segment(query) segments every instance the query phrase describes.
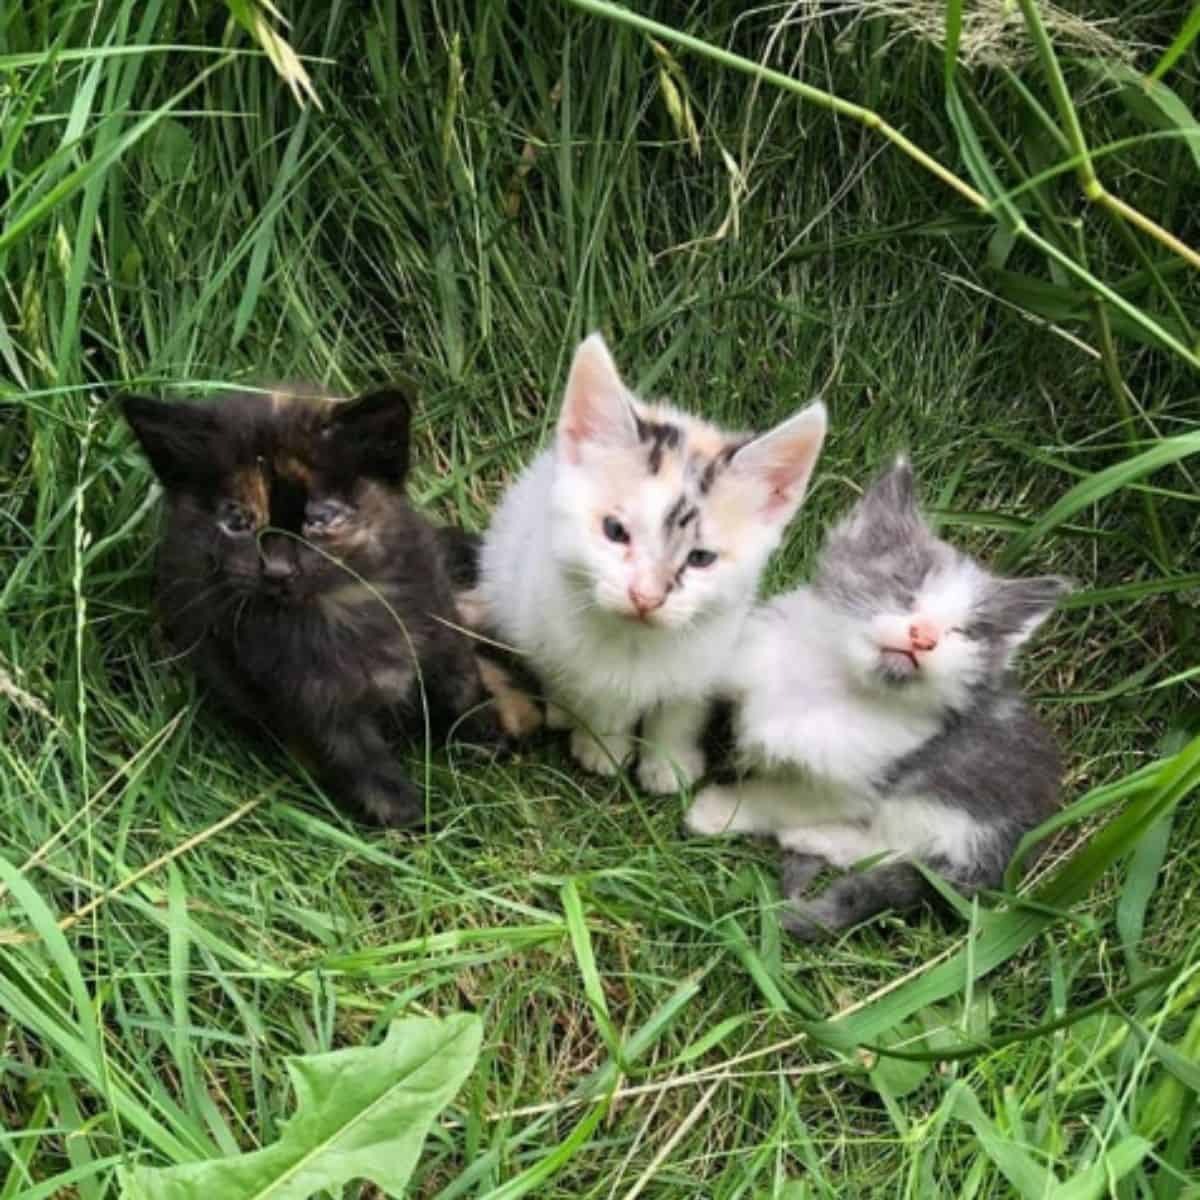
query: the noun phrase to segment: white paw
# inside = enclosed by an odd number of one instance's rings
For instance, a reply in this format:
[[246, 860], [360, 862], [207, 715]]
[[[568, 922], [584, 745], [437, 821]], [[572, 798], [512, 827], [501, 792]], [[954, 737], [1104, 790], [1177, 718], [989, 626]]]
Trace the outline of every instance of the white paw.
[[728, 790], [719, 786], [710, 786], [699, 793], [685, 816], [685, 826], [693, 833], [706, 836], [712, 836], [731, 832], [738, 805], [736, 797]]
[[631, 739], [624, 735], [610, 735], [601, 742], [583, 730], [574, 729], [570, 739], [570, 749], [572, 756], [579, 765], [591, 773], [606, 776], [617, 774], [623, 762], [631, 752], [632, 746]]
[[643, 750], [637, 772], [637, 778], [643, 789], [652, 794], [665, 794], [676, 793], [682, 788], [688, 787], [703, 774], [705, 763], [703, 752], [698, 748], [688, 747], [666, 756], [653, 750]]

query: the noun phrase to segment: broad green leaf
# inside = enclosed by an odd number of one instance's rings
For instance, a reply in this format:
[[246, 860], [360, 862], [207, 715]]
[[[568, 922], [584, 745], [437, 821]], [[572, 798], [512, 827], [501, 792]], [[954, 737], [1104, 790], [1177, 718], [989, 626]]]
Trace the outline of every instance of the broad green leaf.
[[460, 1014], [445, 1018], [409, 1018], [393, 1022], [383, 1043], [376, 1047], [348, 1049], [287, 1060], [287, 1067], [296, 1093], [296, 1111], [277, 1142], [261, 1150], [237, 1156], [161, 1169], [138, 1168], [127, 1178], [124, 1200], [306, 1200], [321, 1189], [335, 1190], [354, 1179], [369, 1179], [391, 1196], [403, 1196], [431, 1123], [465, 1081], [477, 1058], [483, 1026], [476, 1015]]
[[1173, 823], [1173, 813], [1169, 812], [1140, 840], [1129, 862], [1116, 909], [1116, 923], [1131, 978], [1137, 979], [1145, 971], [1137, 951], [1143, 934], [1146, 910], [1157, 886], [1159, 874], [1165, 860]]
[[1051, 1172], [1041, 1166], [1006, 1133], [987, 1116], [974, 1092], [963, 1083], [956, 1084], [949, 1099], [950, 1111], [958, 1118], [971, 1126], [984, 1153], [992, 1160], [1019, 1195], [1027, 1200], [1041, 1200], [1050, 1195], [1057, 1182]]
[[1151, 1143], [1141, 1137], [1128, 1136], [1109, 1149], [1087, 1168], [1060, 1185], [1050, 1193], [1052, 1200], [1097, 1200], [1110, 1194], [1111, 1184], [1129, 1173], [1142, 1161], [1152, 1148]]
[[1125, 1018], [1127, 1023], [1149, 1054], [1160, 1061], [1170, 1076], [1192, 1092], [1200, 1095], [1200, 1067], [1195, 1060], [1196, 1044], [1200, 1040], [1197, 1036], [1200, 1031], [1200, 1014], [1196, 1015], [1185, 1041], [1185, 1049], [1181, 1051], [1145, 1029], [1130, 1017]]
[[[1013, 303], [1055, 323], [1083, 322], [1090, 319], [1090, 295], [1087, 288], [1058, 283], [1011, 270], [997, 270], [992, 284], [997, 294]], [[1167, 316], [1156, 314], [1152, 316], [1125, 300], [1128, 311], [1114, 309], [1108, 314], [1113, 330], [1123, 338], [1145, 345], [1161, 344], [1161, 332], [1177, 339], [1187, 337], [1186, 332], [1178, 322]], [[1146, 320], [1140, 321], [1130, 316], [1135, 310]], [[1123, 292], [1124, 284], [1116, 284], [1116, 288]], [[1149, 322], [1157, 328], [1151, 330]]]
[[1200, 167], [1200, 127], [1186, 104], [1175, 91], [1163, 83], [1144, 77], [1122, 64], [1106, 63], [1100, 69], [1101, 73], [1118, 83], [1118, 96], [1126, 106], [1138, 119], [1151, 128], [1178, 132], [1186, 141], [1196, 164]]
[[160, 178], [169, 182], [183, 182], [193, 175], [193, 159], [195, 151], [193, 136], [184, 123], [173, 118], [164, 118], [147, 137], [148, 150], [147, 155], [151, 167]]
[[[934, 1069], [933, 1061], [904, 1059], [881, 1055], [870, 1068], [868, 1076], [872, 1086], [883, 1096], [898, 1100], [914, 1091], [922, 1085]], [[883, 1045], [888, 1048], [924, 1042], [925, 1030], [915, 1022], [910, 1021], [899, 1026], [884, 1039]]]

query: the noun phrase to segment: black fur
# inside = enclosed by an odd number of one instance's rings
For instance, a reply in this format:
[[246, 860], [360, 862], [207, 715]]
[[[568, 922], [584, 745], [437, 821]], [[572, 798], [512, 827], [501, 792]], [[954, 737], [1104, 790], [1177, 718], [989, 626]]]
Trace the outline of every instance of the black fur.
[[456, 724], [458, 736], [493, 744], [500, 737], [490, 709], [475, 709], [485, 698], [470, 640], [444, 623], [456, 621], [449, 533], [440, 533], [409, 505], [403, 490], [408, 463], [409, 404], [406, 392], [390, 390], [342, 403], [311, 395], [231, 393], [205, 406], [126, 397], [121, 406], [166, 491], [168, 522], [157, 566], [157, 606], [169, 640], [228, 713], [270, 730], [311, 765], [330, 792], [357, 814], [383, 825], [404, 826], [423, 819], [425, 802], [394, 756], [396, 738], [422, 734], [422, 686], [436, 729]]
[[636, 417], [636, 426], [639, 442], [651, 444], [647, 462], [650, 475], [656, 475], [661, 467], [665, 451], [677, 449], [682, 439], [682, 432], [678, 426], [667, 422], [652, 422]]

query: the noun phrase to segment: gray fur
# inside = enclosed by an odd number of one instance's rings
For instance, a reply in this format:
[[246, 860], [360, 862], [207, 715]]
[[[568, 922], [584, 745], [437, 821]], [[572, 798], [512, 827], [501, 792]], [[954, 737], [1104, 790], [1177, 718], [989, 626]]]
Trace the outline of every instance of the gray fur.
[[910, 605], [921, 583], [931, 572], [951, 566], [960, 557], [954, 549], [934, 536], [917, 511], [912, 488], [911, 468], [902, 459], [866, 492], [850, 515], [837, 525], [826, 538], [813, 587], [831, 603], [853, 613], [868, 613], [885, 606], [903, 609]]
[[[1020, 838], [1052, 814], [1058, 803], [1062, 766], [1055, 742], [1025, 703], [1011, 670], [1012, 654], [1046, 616], [1069, 585], [1060, 578], [1004, 579], [987, 576], [963, 632], [983, 649], [981, 675], [971, 681], [965, 705], [944, 711], [940, 730], [910, 753], [890, 764], [874, 784], [881, 806], [898, 799], [926, 799], [968, 816], [976, 828], [969, 864], [932, 860], [926, 863], [964, 894], [998, 886]], [[962, 561], [965, 556], [934, 535], [917, 510], [910, 467], [901, 460], [869, 489], [851, 514], [829, 533], [813, 586], [828, 603], [861, 615], [910, 604], [928, 574]], [[813, 900], [803, 896], [822, 866], [812, 855], [785, 855], [782, 888], [792, 907], [782, 920], [788, 931], [805, 940], [846, 929], [886, 909], [912, 907], [930, 892], [921, 874], [905, 862], [891, 862], [857, 874], [846, 874]], [[894, 693], [898, 704], [904, 697], [904, 681], [897, 677]]]

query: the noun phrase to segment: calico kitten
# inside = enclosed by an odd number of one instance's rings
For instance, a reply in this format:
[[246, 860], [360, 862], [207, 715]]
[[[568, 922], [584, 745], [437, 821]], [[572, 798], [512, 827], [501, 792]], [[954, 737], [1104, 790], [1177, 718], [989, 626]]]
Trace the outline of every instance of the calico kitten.
[[571, 728], [571, 751], [581, 766], [610, 775], [632, 751], [634, 727], [643, 716], [645, 740], [637, 777], [649, 792], [666, 792], [701, 775], [705, 761], [699, 744], [709, 695], [754, 599], [761, 570], [803, 497], [824, 438], [827, 415], [818, 402], [761, 437], [728, 432], [668, 406], [645, 404], [627, 390], [599, 333], [579, 346], [570, 371], [553, 446], [536, 458], [503, 498], [485, 538], [481, 559], [480, 608], [501, 638], [521, 652], [545, 685], [551, 724]]
[[[699, 794], [685, 819], [690, 830], [701, 833], [739, 832], [772, 834], [786, 850], [783, 893], [793, 904], [782, 923], [803, 939], [849, 927], [886, 908], [912, 906], [926, 893], [926, 881], [907, 860], [920, 860], [964, 892], [997, 885], [1020, 837], [1051, 814], [1058, 801], [1060, 761], [1052, 738], [1028, 709], [1012, 676], [1012, 656], [1048, 615], [1068, 585], [1061, 578], [1001, 579], [932, 534], [917, 510], [910, 467], [901, 460], [869, 490], [852, 512], [827, 537], [813, 583], [760, 606], [746, 625], [730, 677], [739, 759], [750, 774], [735, 786], [710, 786]], [[891, 856], [885, 864], [837, 880], [816, 899], [803, 901], [802, 892], [826, 863], [842, 869], [877, 854]]]
[[392, 735], [422, 731], [421, 686], [433, 719], [442, 727], [456, 721], [460, 737], [495, 742], [494, 716], [476, 708], [485, 697], [471, 642], [451, 625], [458, 619], [446, 562], [447, 540], [408, 504], [404, 490], [408, 462], [409, 400], [403, 392], [385, 389], [346, 403], [315, 395], [231, 393], [212, 404], [188, 404], [124, 397], [122, 409], [166, 491], [168, 526], [157, 564], [157, 602], [169, 640], [231, 715], [269, 728], [311, 763], [326, 787], [351, 809], [381, 825], [404, 826], [424, 817], [424, 800], [393, 755]]

